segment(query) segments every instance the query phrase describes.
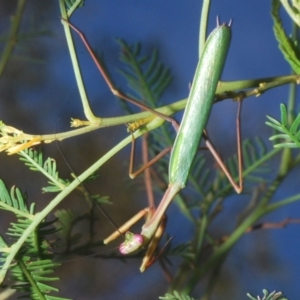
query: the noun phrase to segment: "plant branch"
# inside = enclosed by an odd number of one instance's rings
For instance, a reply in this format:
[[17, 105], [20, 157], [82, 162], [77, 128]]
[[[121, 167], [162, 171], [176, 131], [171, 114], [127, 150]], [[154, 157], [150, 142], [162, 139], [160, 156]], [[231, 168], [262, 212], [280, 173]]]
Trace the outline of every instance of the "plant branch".
[[[127, 145], [131, 143], [133, 137], [128, 136], [108, 152], [89, 168], [79, 176], [76, 178], [61, 192], [40, 212], [35, 214], [35, 217], [31, 224], [25, 229], [22, 235], [16, 243], [11, 246], [11, 251], [6, 258], [6, 260], [2, 267], [0, 271], [0, 284], [2, 283], [11, 264], [14, 258], [25, 242], [28, 237], [33, 233], [36, 228], [47, 216], [58, 204], [62, 202], [64, 198], [68, 195], [76, 188], [87, 178], [102, 166], [106, 162], [117, 153]], [[133, 133], [135, 138], [139, 137], [145, 133], [154, 129], [161, 125], [164, 120], [156, 118], [144, 128]]]
[[206, 37], [208, 20], [209, 13], [211, 1], [209, 0], [204, 0], [202, 6], [200, 22], [199, 35], [199, 44], [198, 48], [199, 54], [199, 58], [200, 58], [203, 51], [204, 46], [206, 41]]
[[[140, 113], [124, 116], [108, 118], [102, 118], [100, 123], [94, 123], [79, 129], [69, 131], [60, 133], [44, 135], [37, 135], [27, 134], [15, 128], [1, 124], [0, 129], [2, 136], [0, 139], [0, 151], [6, 151], [12, 154], [42, 142], [49, 143], [57, 140], [61, 141], [61, 140], [79, 135], [105, 127], [107, 127], [134, 122], [138, 120], [146, 120], [141, 124], [145, 125], [158, 117], [155, 116], [151, 113], [146, 111]], [[300, 82], [299, 75], [290, 75], [286, 76], [264, 78], [253, 80], [245, 80], [233, 82], [220, 82], [219, 86], [216, 92], [216, 102], [231, 98], [235, 100], [240, 100], [254, 95], [257, 96], [270, 89], [286, 84]], [[186, 99], [184, 99], [162, 107], [155, 110], [165, 115], [169, 116], [185, 108], [186, 103]], [[242, 89], [250, 88], [255, 87], [253, 90], [237, 92], [230, 91], [231, 88]], [[84, 126], [86, 121], [73, 120], [73, 124], [76, 123], [76, 126]]]
[[[81, 100], [83, 107], [84, 113], [87, 119], [92, 123], [99, 123], [100, 119], [94, 115], [90, 107], [88, 99], [83, 81], [81, 74], [80, 67], [77, 59], [76, 50], [73, 41], [71, 33], [71, 30], [68, 24], [62, 20], [62, 25], [63, 25], [67, 43], [71, 59], [74, 72]], [[68, 15], [66, 9], [65, 4], [63, 0], [59, 1], [60, 6], [61, 16], [64, 20], [68, 20]]]

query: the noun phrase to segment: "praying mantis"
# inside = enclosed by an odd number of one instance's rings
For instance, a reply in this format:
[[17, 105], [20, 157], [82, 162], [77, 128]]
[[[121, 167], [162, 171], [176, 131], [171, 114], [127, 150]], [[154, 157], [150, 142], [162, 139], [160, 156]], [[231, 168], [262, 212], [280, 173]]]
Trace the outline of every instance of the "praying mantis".
[[[105, 245], [110, 242], [122, 233], [127, 232], [125, 242], [121, 244], [120, 249], [121, 253], [126, 254], [133, 252], [149, 244], [146, 255], [143, 260], [140, 270], [142, 273], [151, 264], [153, 255], [163, 230], [160, 226], [163, 222], [164, 215], [169, 205], [174, 198], [185, 186], [191, 166], [199, 146], [200, 140], [203, 134], [207, 147], [211, 152], [235, 189], [238, 194], [243, 190], [242, 165], [242, 158], [241, 143], [238, 143], [239, 184], [235, 183], [221, 159], [208, 139], [204, 130], [209, 117], [215, 95], [215, 91], [223, 69], [229, 47], [231, 36], [231, 23], [220, 25], [218, 21], [217, 27], [210, 35], [207, 40], [196, 70], [184, 115], [175, 140], [171, 154], [169, 166], [169, 185], [157, 209], [154, 211], [150, 208], [142, 211], [121, 227], [104, 241]], [[147, 221], [143, 226], [140, 234], [133, 234], [127, 231], [135, 222], [146, 214], [149, 214]], [[240, 129], [238, 125], [237, 133], [238, 141], [241, 139]], [[238, 121], [240, 114], [240, 105], [239, 103], [238, 116]]]
[[[137, 245], [138, 249], [145, 246], [146, 247], [148, 246], [142, 234], [138, 235], [130, 234], [130, 233], [125, 235], [127, 236], [126, 242], [128, 242], [122, 245], [122, 251], [125, 252], [133, 251], [135, 249], [130, 247], [133, 245], [133, 246]], [[148, 241], [152, 242], [152, 240], [154, 244], [149, 244], [149, 250], [151, 249], [155, 249], [156, 245], [156, 235], [159, 239], [160, 234], [161, 236], [161, 231], [158, 230], [163, 230], [163, 226], [164, 218], [163, 216], [160, 221], [159, 225], [155, 231], [155, 235], [150, 236]], [[149, 221], [154, 219], [155, 213], [156, 213], [154, 209], [149, 209], [147, 210], [151, 213], [148, 214], [150, 219], [148, 219], [145, 225], [149, 224]], [[148, 255], [146, 257], [148, 261], [144, 264], [143, 269], [147, 268], [150, 264], [152, 262], [151, 257], [154, 257], [150, 254], [146, 254]], [[136, 243], [135, 237], [141, 237], [140, 242]], [[177, 180], [179, 183], [183, 183], [185, 179], [186, 178]], [[206, 138], [205, 134], [203, 137], [202, 135], [202, 140]], [[174, 163], [173, 166], [178, 166], [179, 164]], [[106, 247], [110, 249], [107, 251], [111, 251], [111, 247]], [[184, 188], [181, 185], [177, 188]], [[194, 263], [195, 267], [196, 266], [200, 264]], [[196, 77], [193, 82], [196, 83]], [[200, 134], [196, 135], [201, 137], [201, 132]], [[174, 176], [177, 174], [174, 170]], [[129, 140], [131, 136], [130, 135], [127, 139]], [[157, 211], [162, 207], [163, 206], [159, 206], [159, 208]], [[130, 201], [129, 200], [128, 205], [130, 205]], [[183, 160], [179, 160], [180, 163]], [[201, 256], [203, 257], [202, 254], [201, 252]], [[74, 203], [70, 203], [71, 205]], [[127, 228], [124, 230], [128, 230]], [[146, 123], [145, 128], [147, 125]], [[193, 124], [190, 125], [193, 126]], [[142, 132], [142, 130], [139, 131]], [[184, 177], [186, 177], [185, 174]], [[184, 155], [183, 158], [185, 157]]]
[[[169, 166], [169, 185], [157, 209], [150, 207], [141, 211], [112, 234], [104, 240], [104, 244], [107, 244], [121, 235], [125, 233], [125, 241], [121, 244], [119, 249], [122, 254], [129, 254], [148, 245], [148, 249], [140, 268], [141, 273], [152, 264], [157, 245], [164, 230], [164, 215], [169, 205], [180, 190], [184, 188], [186, 184], [191, 166], [199, 146], [202, 135], [203, 136], [207, 147], [212, 153], [221, 168], [238, 194], [243, 190], [242, 165], [241, 134], [239, 125], [240, 121], [241, 101], [239, 104], [237, 122], [238, 157], [239, 169], [239, 185], [234, 181], [229, 172], [209, 140], [205, 130], [215, 96], [215, 92], [226, 60], [231, 38], [231, 22], [220, 25], [217, 19], [217, 27], [209, 36], [206, 42], [201, 56], [198, 63], [189, 95], [187, 104], [182, 121], [178, 130], [171, 154]], [[80, 36], [112, 92], [116, 95], [135, 104], [136, 101], [115, 90], [105, 73], [102, 67], [96, 58], [82, 33], [73, 25], [69, 24]], [[148, 215], [146, 223], [143, 226], [140, 234], [134, 234], [128, 231], [131, 226], [145, 215]], [[142, 104], [138, 103], [139, 107], [150, 111], [159, 117], [164, 118], [171, 122], [176, 129], [176, 123], [169, 117], [166, 118], [162, 115]]]

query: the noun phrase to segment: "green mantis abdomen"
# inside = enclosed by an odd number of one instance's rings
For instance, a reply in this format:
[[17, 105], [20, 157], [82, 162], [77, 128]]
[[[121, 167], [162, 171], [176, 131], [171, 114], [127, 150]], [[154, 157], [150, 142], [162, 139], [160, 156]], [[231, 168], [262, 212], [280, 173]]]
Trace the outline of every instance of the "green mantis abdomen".
[[208, 120], [213, 103], [218, 82], [221, 76], [223, 68], [227, 55], [231, 38], [231, 27], [225, 24], [217, 27], [210, 35], [207, 40], [200, 59], [197, 66], [187, 104], [179, 130], [176, 138], [174, 144], [170, 160], [169, 169], [169, 180], [170, 184], [180, 184], [183, 188], [186, 183], [191, 165], [198, 149], [203, 130], [204, 130]]

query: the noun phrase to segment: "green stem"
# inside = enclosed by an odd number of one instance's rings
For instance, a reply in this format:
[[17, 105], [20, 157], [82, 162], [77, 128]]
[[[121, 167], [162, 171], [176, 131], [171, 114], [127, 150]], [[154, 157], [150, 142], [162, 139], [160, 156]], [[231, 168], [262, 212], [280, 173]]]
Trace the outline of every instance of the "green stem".
[[[76, 53], [76, 49], [75, 49], [72, 37], [70, 28], [68, 24], [62, 20], [62, 24], [64, 28], [67, 43], [72, 63], [77, 85], [81, 99], [85, 116], [91, 123], [97, 123], [101, 122], [101, 119], [95, 116], [92, 111], [90, 107], [88, 99], [83, 81], [81, 74], [81, 72]], [[61, 15], [64, 20], [68, 20], [68, 15], [66, 10], [65, 5], [63, 0], [59, 0]]]
[[300, 200], [300, 194], [298, 194], [293, 196], [292, 196], [280, 201], [278, 201], [269, 205], [268, 206], [267, 208], [268, 212], [271, 212], [286, 205], [291, 204]]
[[[206, 211], [202, 213], [202, 217], [200, 221], [200, 225], [197, 227], [200, 228], [199, 233], [199, 234], [197, 237], [197, 243], [196, 247], [197, 251], [197, 257], [199, 257], [201, 256], [202, 252], [201, 250], [203, 249], [204, 240], [208, 224], [209, 217], [207, 211]], [[198, 260], [196, 257], [195, 261], [199, 261]]]
[[[156, 118], [151, 112], [145, 112], [124, 116], [108, 118], [103, 118], [100, 123], [94, 123], [79, 129], [69, 131], [60, 133], [44, 135], [35, 135], [23, 133], [12, 136], [11, 141], [7, 142], [0, 146], [1, 151], [6, 150], [9, 142], [13, 146], [21, 142], [28, 141], [35, 139], [37, 143], [44, 141], [46, 144], [56, 140], [61, 140], [79, 135], [105, 127], [108, 127], [133, 122], [145, 119], [149, 122], [152, 118]], [[245, 98], [254, 95], [258, 95], [272, 88], [286, 84], [300, 82], [299, 75], [291, 75], [287, 76], [273, 77], [253, 80], [245, 80], [233, 82], [220, 82], [216, 92], [217, 96], [215, 102], [217, 102], [234, 97]], [[156, 109], [155, 110], [165, 115], [169, 116], [185, 108], [187, 99], [184, 99], [163, 107]], [[230, 88], [241, 89], [251, 88], [252, 87], [256, 87], [252, 90], [243, 92], [230, 92]], [[1, 138], [7, 140], [7, 136], [0, 137], [0, 145], [1, 143]]]
[[[288, 102], [287, 106], [288, 116], [288, 123], [291, 125], [295, 118], [295, 108], [297, 92], [297, 88], [295, 83], [292, 83], [290, 86]], [[292, 37], [294, 41], [296, 41], [297, 45], [299, 42], [299, 37], [298, 39], [299, 30], [298, 26], [293, 22], [292, 21], [292, 26], [293, 28], [292, 33]]]
[[41, 291], [41, 290], [38, 286], [36, 282], [33, 278], [31, 274], [26, 267], [23, 261], [21, 259], [19, 262], [18, 260], [18, 265], [22, 271], [23, 274], [25, 275], [33, 290], [35, 291], [36, 295], [36, 296], [40, 297], [38, 299], [42, 300], [46, 300], [47, 299]]
[[[35, 138], [39, 141], [44, 141], [42, 142], [48, 143], [52, 142], [56, 140], [61, 141], [67, 138], [69, 138], [90, 132], [101, 128], [108, 127], [125, 124], [144, 119], [150, 120], [148, 122], [152, 122], [154, 119], [160, 119], [149, 112], [142, 112], [140, 113], [132, 114], [132, 115], [116, 117], [108, 118], [103, 118], [101, 124], [89, 125], [81, 128], [65, 132], [58, 133], [45, 135], [35, 135], [24, 133], [18, 136], [20, 140], [31, 140]], [[165, 115], [169, 116], [185, 108], [186, 100], [181, 100], [175, 103], [156, 109], [155, 110]], [[163, 119], [161, 123], [162, 125], [165, 121]], [[143, 126], [147, 126], [147, 123], [146, 124]], [[12, 137], [15, 139], [17, 137]], [[151, 121], [151, 117], [153, 118]]]
[[199, 32], [199, 47], [198, 45], [199, 53], [199, 58], [200, 58], [203, 51], [206, 39], [207, 28], [209, 12], [210, 8], [211, 1], [209, 0], [204, 0], [203, 3], [201, 13], [200, 25]]
[[300, 76], [296, 74], [294, 75], [280, 76], [263, 78], [243, 80], [237, 81], [228, 82], [224, 81], [220, 81], [215, 94], [221, 94], [225, 93], [226, 94], [219, 99], [222, 100], [230, 98], [232, 91], [237, 91], [243, 89], [256, 88], [250, 92], [237, 92], [236, 95], [242, 94], [245, 98], [253, 95], [258, 96], [270, 89], [276, 87], [287, 84], [294, 83], [300, 84]]

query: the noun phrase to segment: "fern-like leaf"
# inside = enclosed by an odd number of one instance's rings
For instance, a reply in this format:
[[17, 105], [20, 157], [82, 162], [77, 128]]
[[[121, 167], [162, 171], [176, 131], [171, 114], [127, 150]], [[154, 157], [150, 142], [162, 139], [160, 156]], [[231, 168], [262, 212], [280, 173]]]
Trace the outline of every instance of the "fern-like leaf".
[[158, 298], [161, 300], [195, 300], [195, 299], [187, 295], [181, 294], [179, 292], [175, 291], [173, 291], [173, 295], [168, 293], [166, 294], [164, 294], [166, 295]]
[[142, 100], [146, 101], [146, 105], [156, 106], [158, 101], [172, 80], [169, 69], [165, 68], [159, 60], [159, 54], [157, 50], [154, 50], [150, 56], [141, 56], [141, 47], [139, 43], [132, 45], [128, 45], [125, 41], [118, 39], [118, 41], [122, 48], [120, 59], [125, 65], [125, 68], [119, 69], [120, 73], [124, 76], [127, 81], [128, 85], [133, 92], [137, 96]]
[[280, 104], [281, 116], [281, 122], [280, 122], [273, 118], [267, 115], [268, 120], [266, 124], [274, 129], [278, 132], [269, 138], [271, 140], [280, 140], [273, 146], [276, 148], [300, 148], [300, 127], [299, 129], [300, 121], [300, 113], [290, 125], [288, 122], [288, 115], [286, 107], [284, 104]]
[[[128, 45], [124, 40], [118, 40], [118, 42], [121, 46], [122, 50], [120, 56], [120, 60], [124, 63], [124, 67], [120, 71], [126, 80], [129, 87], [133, 92], [135, 97], [137, 97], [149, 107], [157, 107], [162, 95], [170, 84], [172, 79], [169, 69], [164, 66], [159, 60], [159, 54], [157, 50], [155, 50], [149, 55], [143, 55], [141, 45], [137, 43], [133, 45]], [[166, 126], [162, 126], [155, 131], [151, 131], [148, 135], [148, 145], [149, 157], [154, 157], [165, 148], [171, 146], [173, 142], [174, 131]], [[161, 176], [164, 181], [167, 180], [168, 161], [167, 156], [158, 161], [160, 162], [154, 165], [157, 169], [157, 173]], [[124, 107], [130, 112], [132, 112], [125, 102]]]
[[11, 271], [13, 278], [17, 283], [11, 287], [26, 294], [22, 297], [33, 299], [51, 299], [64, 300], [69, 298], [54, 297], [48, 294], [54, 292], [58, 292], [59, 290], [48, 284], [46, 282], [59, 280], [59, 277], [54, 277], [48, 276], [53, 273], [53, 268], [59, 266], [59, 263], [54, 263], [50, 260], [41, 260], [33, 261], [29, 256], [25, 256], [20, 260], [18, 261], [17, 265], [13, 267]]
[[62, 237], [65, 239], [69, 239], [70, 243], [75, 244], [80, 240], [81, 236], [77, 234], [78, 235], [73, 236], [69, 236], [73, 225], [79, 216], [80, 215], [76, 212], [72, 210], [68, 209], [69, 210], [62, 209], [55, 212], [55, 216], [59, 219], [54, 224], [57, 229]]
[[82, 7], [84, 5], [85, 1], [86, 0], [83, 0], [79, 1], [79, 3], [76, 2], [78, 2], [78, 0], [64, 0], [65, 4], [66, 5], [68, 9], [72, 8], [74, 4], [77, 3], [77, 4], [77, 7]]
[[277, 0], [273, 0], [272, 3], [272, 16], [274, 23], [274, 28], [273, 26], [275, 36], [279, 44], [279, 47], [282, 53], [296, 74], [300, 74], [300, 60], [299, 62], [300, 55], [299, 46], [298, 46], [296, 41], [292, 40], [292, 38], [286, 36], [286, 34], [282, 25], [282, 23], [279, 12], [281, 6], [281, 2]]
[[7, 189], [3, 181], [0, 178], [0, 209], [3, 209], [11, 211], [17, 215], [25, 217], [30, 219], [33, 217], [32, 214], [34, 204], [32, 204], [30, 210], [28, 208], [26, 203], [26, 199], [25, 195], [21, 192], [19, 188], [13, 186], [10, 191]]
[[62, 190], [68, 183], [68, 182], [60, 178], [57, 169], [56, 161], [52, 158], [48, 158], [44, 160], [42, 151], [30, 148], [19, 152], [20, 157], [21, 155], [20, 161], [24, 161], [25, 165], [29, 167], [30, 170], [35, 171], [39, 171], [49, 179], [50, 186], [42, 188], [44, 192], [58, 192]]
[[[67, 299], [48, 295], [52, 292], [58, 292], [58, 289], [45, 283], [55, 281], [59, 279], [58, 277], [51, 277], [50, 274], [54, 273], [54, 268], [61, 264], [52, 262], [49, 258], [53, 256], [48, 252], [49, 244], [45, 239], [47, 235], [53, 235], [57, 230], [52, 226], [54, 221], [47, 222], [43, 221], [37, 228], [26, 240], [21, 248], [15, 257], [16, 264], [11, 267], [11, 273], [12, 275], [11, 280], [16, 282], [12, 287], [12, 288], [24, 293], [26, 293], [25, 298], [36, 299]], [[16, 240], [19, 240], [32, 221], [28, 219], [18, 218], [16, 222], [10, 224], [12, 225], [8, 229], [7, 235]], [[4, 262], [7, 253], [2, 250], [2, 257], [1, 261]]]
[[247, 293], [247, 296], [252, 300], [287, 300], [289, 299], [283, 296], [282, 297], [282, 292], [276, 292], [274, 291], [270, 293], [269, 294], [268, 290], [264, 289], [263, 292], [264, 295], [262, 299], [260, 296], [257, 296], [257, 298], [253, 297], [251, 294]]

